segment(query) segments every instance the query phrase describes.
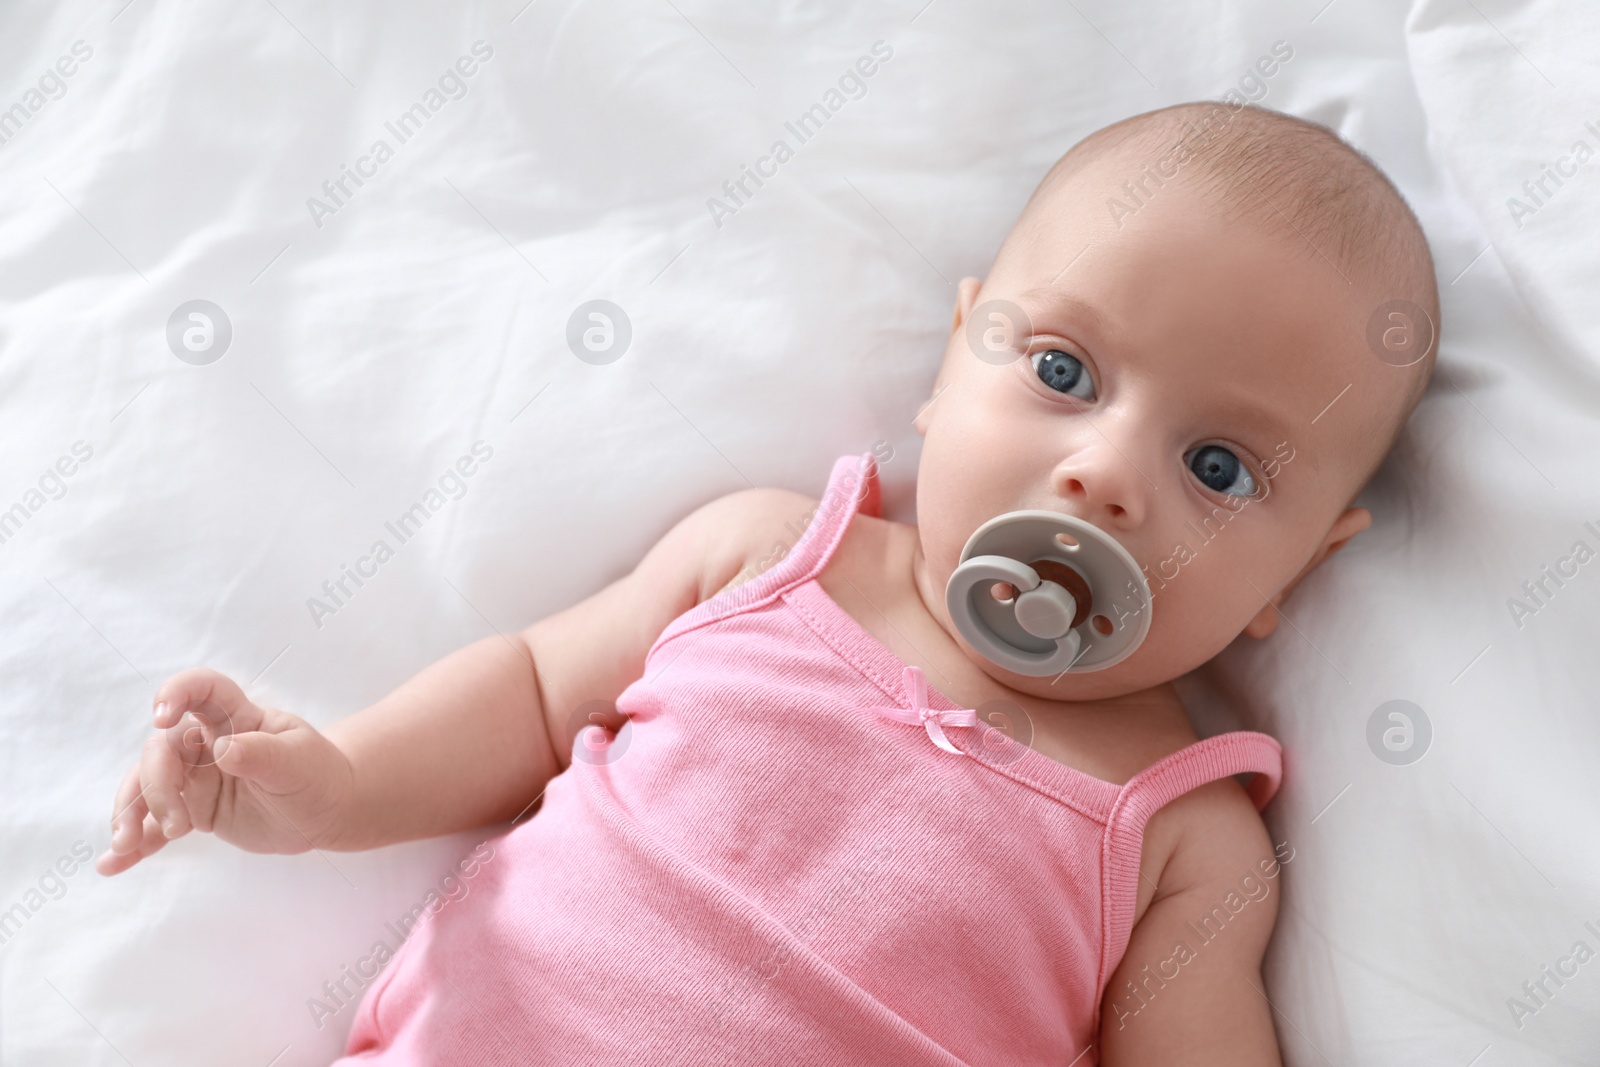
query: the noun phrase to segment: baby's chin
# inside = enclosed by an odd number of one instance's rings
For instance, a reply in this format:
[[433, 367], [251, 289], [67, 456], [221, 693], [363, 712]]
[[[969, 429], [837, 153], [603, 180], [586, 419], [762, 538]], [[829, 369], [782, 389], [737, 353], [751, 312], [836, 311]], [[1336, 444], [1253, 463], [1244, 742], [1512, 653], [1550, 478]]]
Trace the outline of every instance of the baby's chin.
[[1001, 666], [984, 656], [953, 630], [947, 618], [938, 619], [967, 659], [987, 676], [1012, 690], [1045, 700], [1069, 702], [1102, 701], [1129, 698], [1159, 690], [1210, 661], [1243, 632], [1243, 623], [1235, 630], [1226, 631], [1229, 640], [1223, 641], [1218, 636], [1198, 641], [1198, 629], [1214, 630], [1217, 619], [1210, 618], [1206, 627], [1171, 616], [1163, 620], [1158, 615], [1142, 643], [1122, 661], [1100, 669], [1033, 676], [1016, 673]]
[[1145, 657], [1143, 648], [1122, 662], [1099, 670], [1040, 676], [1022, 675], [1001, 667], [956, 637], [958, 645], [971, 663], [995, 681], [1015, 691], [1046, 700], [1069, 702], [1101, 701], [1133, 696], [1161, 688], [1186, 671], [1171, 672], [1159, 669], [1152, 658]]

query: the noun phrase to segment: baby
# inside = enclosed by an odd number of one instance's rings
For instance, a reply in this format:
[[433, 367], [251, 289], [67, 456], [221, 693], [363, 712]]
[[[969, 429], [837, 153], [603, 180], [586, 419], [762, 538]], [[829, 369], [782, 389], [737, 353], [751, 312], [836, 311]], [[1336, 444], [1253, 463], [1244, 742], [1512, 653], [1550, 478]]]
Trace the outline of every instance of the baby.
[[[289, 713], [255, 705], [227, 676], [197, 668], [170, 677], [155, 694], [154, 735], [117, 792], [104, 874], [120, 873], [195, 828], [257, 853], [364, 849], [511, 820], [542, 804], [476, 857], [474, 893], [423, 921], [364, 996], [341, 1064], [1279, 1064], [1260, 964], [1276, 918], [1281, 861], [1257, 813], [1281, 777], [1278, 744], [1248, 731], [1197, 741], [1172, 684], [1244, 634], [1268, 638], [1295, 584], [1370, 524], [1353, 501], [1398, 436], [1431, 374], [1439, 306], [1430, 253], [1417, 221], [1384, 175], [1326, 128], [1253, 107], [1190, 103], [1133, 117], [1087, 136], [1049, 170], [982, 279], [963, 279], [937, 382], [914, 424], [923, 437], [915, 527], [882, 519], [874, 456], [840, 458], [820, 502], [777, 488], [733, 493], [686, 516], [623, 579], [519, 634], [469, 644], [324, 733]], [[943, 593], [970, 535], [994, 516], [1035, 508], [1086, 519], [1132, 554], [1150, 587], [1149, 631], [1130, 656], [1102, 669], [1032, 677], [991, 663], [954, 626]], [[798, 521], [805, 533], [780, 560], [762, 567]]]

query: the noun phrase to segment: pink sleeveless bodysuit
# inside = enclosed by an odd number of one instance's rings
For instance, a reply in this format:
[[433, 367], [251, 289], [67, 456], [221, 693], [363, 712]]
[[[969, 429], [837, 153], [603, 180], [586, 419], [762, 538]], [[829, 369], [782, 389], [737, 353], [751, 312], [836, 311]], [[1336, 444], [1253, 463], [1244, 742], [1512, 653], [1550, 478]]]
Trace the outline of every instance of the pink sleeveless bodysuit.
[[877, 515], [880, 495], [871, 455], [840, 458], [813, 519], [781, 563], [677, 617], [650, 648], [644, 674], [616, 702], [631, 721], [613, 737], [595, 725], [578, 737], [582, 757], [549, 783], [540, 813], [496, 841], [466, 897], [422, 921], [361, 1001], [341, 1065], [460, 1067], [503, 1064], [756, 1065], [1093, 1065], [1101, 995], [1131, 935], [1143, 830], [1152, 813], [1190, 788], [1227, 776], [1256, 771], [1248, 787], [1258, 807], [1269, 799], [1282, 773], [1277, 742], [1247, 731], [1212, 737], [1164, 758], [1119, 787], [1067, 767], [964, 715], [835, 604], [817, 581], [858, 510]]

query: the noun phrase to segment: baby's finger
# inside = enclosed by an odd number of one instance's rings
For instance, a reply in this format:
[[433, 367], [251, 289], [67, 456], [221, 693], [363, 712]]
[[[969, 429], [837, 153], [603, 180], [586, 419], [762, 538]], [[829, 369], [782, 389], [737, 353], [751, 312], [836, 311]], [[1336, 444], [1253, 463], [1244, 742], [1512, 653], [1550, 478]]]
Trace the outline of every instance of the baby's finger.
[[143, 795], [139, 764], [135, 764], [129, 771], [116, 791], [111, 826], [111, 850], [119, 855], [133, 851], [139, 844], [139, 829], [148, 810]]
[[158, 689], [154, 698], [154, 725], [163, 729], [176, 725], [186, 710], [206, 720], [216, 734], [258, 729], [262, 718], [261, 710], [248, 699], [238, 685], [225, 675], [208, 668], [191, 668], [169, 677]]
[[190, 829], [190, 819], [182, 795], [185, 776], [185, 766], [169, 744], [165, 735], [158, 735], [145, 741], [140, 764], [143, 794], [151, 815], [159, 827], [158, 832], [170, 839], [180, 836]]
[[319, 739], [307, 731], [288, 731], [276, 734], [258, 731], [233, 734], [215, 744], [217, 770], [236, 777], [250, 779], [271, 793], [287, 793], [308, 786], [313, 768], [311, 752]]
[[144, 821], [141, 843], [137, 849], [124, 855], [109, 851], [103, 853], [95, 860], [95, 868], [100, 875], [109, 876], [118, 874], [134, 865], [142, 859], [157, 852], [169, 842], [156, 824], [153, 816], [147, 815]]

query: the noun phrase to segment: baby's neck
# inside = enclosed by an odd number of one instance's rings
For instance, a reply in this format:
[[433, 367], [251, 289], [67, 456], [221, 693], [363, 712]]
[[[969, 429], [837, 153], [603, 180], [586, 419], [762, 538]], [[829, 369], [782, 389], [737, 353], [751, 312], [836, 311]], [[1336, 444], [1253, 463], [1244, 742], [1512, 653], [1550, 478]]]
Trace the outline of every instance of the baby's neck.
[[1096, 777], [1120, 782], [1149, 764], [1145, 750], [1169, 752], [1175, 739], [1194, 740], [1174, 687], [1169, 682], [1139, 692], [1092, 700], [1068, 700], [1019, 690], [991, 675], [956, 642], [943, 621], [942, 590], [930, 577], [915, 526], [857, 514], [836, 553], [817, 578], [824, 591], [867, 632], [906, 663], [920, 667], [933, 688], [961, 707], [976, 708], [995, 701], [1009, 701], [1025, 712], [1033, 734], [1032, 746], [1043, 754]]

